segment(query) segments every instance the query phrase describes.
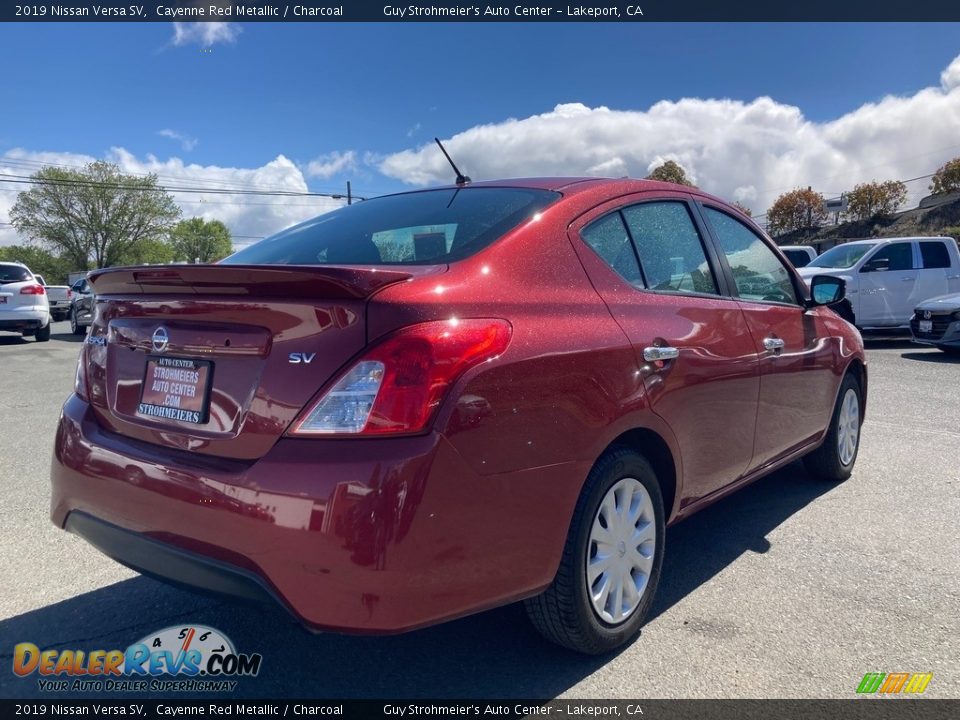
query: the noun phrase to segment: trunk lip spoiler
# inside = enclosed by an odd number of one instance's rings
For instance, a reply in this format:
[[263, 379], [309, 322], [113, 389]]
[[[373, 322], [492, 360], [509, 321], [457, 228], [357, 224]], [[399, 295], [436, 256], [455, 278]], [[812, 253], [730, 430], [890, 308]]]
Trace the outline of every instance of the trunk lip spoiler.
[[448, 265], [388, 266], [340, 265], [199, 265], [128, 266], [93, 271], [87, 278], [97, 295], [188, 295], [196, 298], [227, 295], [250, 297], [289, 297], [339, 299], [365, 299], [384, 287], [418, 277], [442, 273], [448, 269]]

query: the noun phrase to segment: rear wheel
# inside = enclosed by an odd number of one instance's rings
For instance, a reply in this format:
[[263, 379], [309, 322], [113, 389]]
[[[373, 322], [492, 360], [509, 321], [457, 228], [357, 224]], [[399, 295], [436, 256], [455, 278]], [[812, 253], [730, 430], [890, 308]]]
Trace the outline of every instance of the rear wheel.
[[46, 325], [38, 329], [35, 334], [35, 340], [38, 342], [45, 342], [49, 341], [51, 334], [51, 324], [49, 321]]
[[859, 449], [860, 433], [862, 422], [862, 398], [859, 384], [852, 374], [848, 373], [842, 381], [837, 401], [825, 439], [818, 449], [804, 457], [804, 462], [809, 472], [822, 479], [833, 481], [841, 481], [847, 479], [852, 472]]
[[654, 470], [643, 456], [628, 448], [615, 448], [604, 455], [592, 469], [576, 507], [559, 569], [553, 583], [543, 594], [525, 601], [525, 608], [534, 626], [550, 641], [579, 652], [595, 655], [613, 650], [636, 637], [652, 604], [661, 571], [664, 544], [665, 526], [662, 496]]

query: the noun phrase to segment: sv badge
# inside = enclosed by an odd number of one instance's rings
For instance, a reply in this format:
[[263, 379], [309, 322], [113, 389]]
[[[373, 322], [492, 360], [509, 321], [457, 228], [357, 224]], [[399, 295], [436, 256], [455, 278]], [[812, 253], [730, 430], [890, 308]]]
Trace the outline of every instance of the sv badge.
[[288, 354], [289, 364], [307, 364], [311, 363], [316, 356], [316, 353], [294, 352]]

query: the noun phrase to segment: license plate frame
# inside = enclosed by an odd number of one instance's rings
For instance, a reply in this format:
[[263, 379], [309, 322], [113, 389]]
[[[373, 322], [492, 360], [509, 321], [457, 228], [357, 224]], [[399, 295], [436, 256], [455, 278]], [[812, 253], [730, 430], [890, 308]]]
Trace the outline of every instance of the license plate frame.
[[933, 330], [933, 320], [919, 320], [918, 328], [918, 332], [924, 334], [931, 333]]
[[208, 420], [214, 365], [210, 360], [152, 355], [147, 355], [137, 410], [138, 416], [154, 420], [171, 420], [192, 425], [204, 425]]

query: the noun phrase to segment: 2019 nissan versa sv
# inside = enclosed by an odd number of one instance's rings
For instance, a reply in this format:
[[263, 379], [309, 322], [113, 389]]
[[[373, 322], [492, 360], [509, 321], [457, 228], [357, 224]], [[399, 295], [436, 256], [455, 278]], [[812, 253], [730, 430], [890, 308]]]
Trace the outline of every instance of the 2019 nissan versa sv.
[[850, 474], [856, 459], [868, 385], [864, 352], [858, 331], [825, 306], [843, 298], [842, 279], [814, 278], [810, 297], [791, 265], [751, 220], [712, 196], [670, 184], [622, 179], [537, 179], [470, 184], [388, 196], [339, 209], [268, 238], [215, 265], [125, 268], [94, 272], [95, 316], [78, 364], [75, 390], [61, 412], [52, 470], [52, 520], [119, 561], [150, 575], [217, 592], [275, 600], [309, 628], [384, 633], [409, 630], [520, 600], [544, 636], [587, 654], [611, 650], [635, 636], [654, 598], [664, 553], [665, 527], [800, 456], [813, 474], [838, 482]]

